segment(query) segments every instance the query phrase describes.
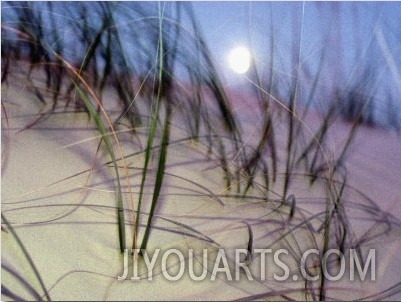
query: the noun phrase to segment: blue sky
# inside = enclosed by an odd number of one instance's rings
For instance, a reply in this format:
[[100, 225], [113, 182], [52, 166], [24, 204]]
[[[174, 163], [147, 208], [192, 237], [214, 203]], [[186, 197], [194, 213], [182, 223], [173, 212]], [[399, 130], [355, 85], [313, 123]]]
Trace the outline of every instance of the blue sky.
[[[364, 49], [371, 48], [368, 52], [373, 50], [378, 41], [374, 41], [373, 45], [369, 46], [368, 43], [374, 33], [375, 25], [383, 31], [391, 48], [395, 52], [400, 46], [396, 38], [400, 33], [401, 3], [393, 2], [333, 2], [327, 3], [305, 2], [247, 2], [194, 2], [193, 6], [207, 40], [216, 60], [224, 67], [227, 53], [233, 47], [238, 44], [251, 46], [255, 54], [263, 62], [265, 63], [270, 35], [274, 34], [278, 53], [284, 62], [288, 62], [293, 43], [297, 43], [299, 34], [303, 29], [301, 51], [311, 62], [323, 50], [333, 53], [340, 51], [337, 55], [348, 61], [347, 65], [352, 65], [352, 61], [363, 55]], [[328, 35], [332, 36], [332, 43], [328, 44], [326, 39]], [[274, 28], [273, 32], [269, 29], [272, 25]]]
[[[271, 68], [284, 84], [294, 78], [299, 70], [303, 75], [303, 81], [308, 87], [308, 80], [312, 81], [322, 63], [323, 67], [319, 77], [319, 87], [326, 92], [331, 91], [336, 87], [346, 87], [365, 86], [364, 94], [375, 95], [378, 111], [383, 110], [390, 96], [400, 112], [401, 79], [397, 77], [401, 72], [401, 3], [397, 2], [245, 2], [194, 2], [193, 6], [217, 65], [229, 83], [234, 87], [244, 82], [244, 76], [234, 74], [228, 67], [227, 60], [228, 51], [237, 45], [244, 45], [250, 48], [259, 64], [258, 69], [262, 75], [268, 73]], [[274, 38], [274, 62], [271, 64], [271, 42]]]
[[[401, 112], [400, 96], [401, 92], [401, 20], [401, 2], [281, 2], [243, 1], [237, 2], [217, 1], [209, 2], [197, 1], [191, 3], [196, 17], [216, 65], [229, 87], [239, 87], [246, 82], [245, 76], [234, 74], [228, 67], [227, 57], [230, 50], [239, 45], [249, 47], [254, 56], [259, 74], [266, 80], [272, 71], [279, 86], [288, 91], [298, 73], [303, 85], [303, 90], [306, 95], [315, 78], [319, 78], [318, 85], [323, 99], [337, 88], [353, 88], [359, 86], [365, 89], [364, 93], [375, 96], [380, 111], [390, 99]], [[116, 20], [123, 29], [146, 24], [137, 21], [141, 18], [129, 5], [146, 7], [153, 16], [157, 18], [155, 11], [151, 12], [150, 7], [156, 7], [156, 3], [141, 3], [129, 4], [125, 2], [117, 5], [118, 11], [126, 14], [130, 22], [123, 18]], [[66, 25], [69, 20], [61, 10], [57, 17], [59, 27], [63, 29], [67, 42], [73, 52], [77, 50], [73, 47], [74, 31]], [[138, 42], [128, 38], [125, 47], [135, 49]], [[136, 37], [146, 44], [149, 36]], [[173, 3], [166, 2], [166, 7], [174, 7]], [[7, 5], [2, 2], [3, 11]], [[74, 22], [80, 22], [78, 17]]]

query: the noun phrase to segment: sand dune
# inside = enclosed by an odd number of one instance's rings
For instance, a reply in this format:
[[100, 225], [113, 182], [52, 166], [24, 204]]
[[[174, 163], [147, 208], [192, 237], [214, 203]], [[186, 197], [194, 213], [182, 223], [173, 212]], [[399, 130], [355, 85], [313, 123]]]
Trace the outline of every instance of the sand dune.
[[[206, 156], [208, 150], [201, 142], [181, 141], [171, 146], [168, 155], [168, 162], [161, 198], [153, 225], [148, 249], [150, 253], [159, 247], [164, 251], [173, 248], [180, 250], [188, 263], [188, 250], [193, 248], [196, 253], [206, 248], [209, 252], [208, 274], [204, 281], [192, 281], [187, 271], [179, 281], [167, 281], [160, 262], [155, 265], [152, 281], [147, 280], [148, 274], [142, 261], [139, 270], [140, 281], [118, 281], [117, 276], [122, 275], [124, 256], [119, 253], [115, 205], [115, 182], [112, 168], [105, 164], [109, 159], [101, 152], [97, 152], [99, 137], [85, 113], [53, 113], [42, 122], [29, 129], [21, 130], [37, 117], [37, 107], [32, 100], [32, 92], [11, 86], [3, 87], [2, 98], [5, 108], [2, 117], [2, 212], [23, 243], [42, 278], [51, 298], [55, 300], [220, 300], [248, 298], [281, 300], [289, 298], [306, 299], [303, 291], [305, 284], [302, 280], [281, 282], [274, 280], [273, 273], [283, 274], [282, 270], [272, 269], [267, 274], [267, 280], [248, 280], [242, 272], [240, 281], [229, 281], [224, 273], [218, 273], [216, 280], [212, 280], [213, 261], [219, 248], [224, 248], [228, 254], [236, 248], [246, 249], [249, 241], [249, 232], [245, 220], [251, 225], [254, 239], [253, 248], [287, 248], [295, 254], [313, 245], [313, 240], [322, 240], [321, 235], [312, 236], [307, 228], [294, 229], [292, 235], [281, 240], [280, 236], [312, 214], [324, 210], [324, 191], [310, 188], [306, 176], [295, 177], [290, 190], [297, 200], [297, 209], [292, 225], [288, 224], [289, 206], [278, 211], [274, 203], [266, 203], [262, 191], [256, 187], [248, 194], [253, 197], [243, 198], [232, 189], [227, 189], [216, 158]], [[377, 129], [361, 127], [346, 161], [348, 188], [344, 194], [352, 235], [367, 240], [361, 246], [362, 254], [367, 255], [368, 248], [376, 248], [376, 281], [350, 282], [346, 277], [328, 285], [327, 299], [370, 299], [401, 298], [399, 278], [401, 259], [398, 252], [401, 247], [400, 235], [401, 157], [401, 141], [399, 136]], [[34, 290], [43, 295], [40, 284], [11, 232], [2, 232], [2, 287], [10, 289], [22, 299], [35, 300]], [[125, 153], [133, 155], [126, 158], [135, 201], [139, 190], [143, 155], [134, 153], [143, 148], [144, 136], [139, 132], [137, 141], [131, 142], [128, 135], [121, 134]], [[256, 109], [245, 101], [252, 102], [251, 98], [238, 96], [233, 110], [242, 114], [242, 125], [249, 133], [261, 127]], [[331, 136], [331, 152], [337, 153], [351, 126], [339, 122]], [[131, 244], [134, 205], [126, 202], [127, 243]], [[177, 140], [185, 136], [177, 119], [172, 137]], [[249, 267], [258, 275], [261, 257], [255, 256]], [[297, 272], [299, 265], [295, 256], [287, 261], [291, 272]], [[152, 192], [152, 178], [144, 191], [147, 198]], [[172, 259], [167, 263], [177, 273], [177, 259]], [[144, 209], [141, 234], [149, 208], [147, 204]], [[305, 121], [313, 128], [314, 118], [310, 115]], [[250, 146], [255, 142], [250, 134], [245, 140]], [[229, 255], [230, 268], [234, 268], [233, 255]], [[319, 221], [311, 219], [310, 224], [318, 228]], [[277, 192], [283, 186], [278, 175]], [[198, 262], [203, 257], [197, 253]], [[122, 189], [127, 193], [125, 182]]]

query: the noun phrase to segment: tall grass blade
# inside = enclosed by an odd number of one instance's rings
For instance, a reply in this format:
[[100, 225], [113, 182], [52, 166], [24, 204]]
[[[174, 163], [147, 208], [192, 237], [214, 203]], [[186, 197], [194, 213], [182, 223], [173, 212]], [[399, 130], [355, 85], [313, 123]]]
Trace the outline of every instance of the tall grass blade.
[[[159, 2], [159, 28], [158, 51], [158, 79], [159, 83], [153, 112], [151, 118], [145, 155], [145, 159], [141, 182], [139, 196], [137, 213], [138, 216], [136, 220], [134, 231], [137, 235], [139, 224], [139, 217], [141, 210], [143, 196], [143, 192], [148, 171], [148, 167], [152, 152], [153, 142], [155, 136], [159, 111], [160, 103], [162, 96], [162, 86], [164, 62], [163, 33], [163, 16], [161, 6]], [[167, 149], [167, 144], [163, 144], [168, 141], [168, 136], [169, 128], [168, 117], [166, 117], [163, 133], [162, 143], [160, 151], [159, 163], [155, 183], [155, 189], [153, 196], [149, 218], [146, 226], [144, 238], [141, 245], [141, 250], [146, 248], [150, 230], [150, 224], [160, 191], [163, 178]]]
[[8, 221], [3, 214], [1, 214], [1, 218], [3, 223], [6, 225], [8, 229], [10, 234], [14, 237], [21, 249], [29, 263], [30, 266], [39, 282], [45, 296], [48, 301], [52, 301], [51, 300], [49, 293], [46, 288], [39, 272], [34, 263], [32, 259], [21, 240], [9, 223]]
[[147, 223], [144, 236], [141, 247], [141, 251], [146, 249], [149, 237], [151, 226], [152, 221], [154, 213], [159, 197], [162, 186], [163, 180], [165, 173], [168, 146], [169, 138], [170, 127], [169, 122], [169, 112], [167, 112], [167, 116], [165, 120], [165, 123], [163, 132], [163, 136], [160, 150], [160, 154], [155, 183], [153, 195], [150, 212]]
[[114, 169], [116, 174], [117, 188], [117, 209], [119, 242], [120, 246], [120, 252], [123, 253], [125, 249], [126, 244], [125, 233], [125, 227], [124, 210], [122, 198], [122, 194], [118, 167], [113, 147], [106, 129], [101, 119], [100, 115], [94, 107], [92, 103], [82, 89], [76, 84], [76, 88], [97, 128], [101, 135], [113, 163]]

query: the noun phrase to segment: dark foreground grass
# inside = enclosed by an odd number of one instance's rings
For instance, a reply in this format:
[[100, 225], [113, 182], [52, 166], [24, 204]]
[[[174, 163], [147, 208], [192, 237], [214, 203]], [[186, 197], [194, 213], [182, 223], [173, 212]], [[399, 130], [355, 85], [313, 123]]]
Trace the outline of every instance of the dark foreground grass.
[[[24, 130], [34, 128], [56, 113], [71, 110], [75, 112], [84, 111], [99, 135], [99, 149], [107, 151], [99, 164], [113, 167], [110, 177], [116, 184], [115, 210], [120, 253], [128, 246], [146, 251], [153, 231], [161, 228], [154, 220], [161, 219], [180, 228], [179, 234], [196, 238], [216, 247], [220, 244], [213, 238], [219, 231], [201, 232], [189, 222], [183, 223], [156, 212], [160, 203], [168, 201], [163, 193], [166, 178], [180, 179], [183, 183], [179, 189], [190, 191], [193, 196], [206, 198], [223, 207], [228, 202], [238, 201], [238, 208], [250, 205], [264, 209], [259, 216], [240, 220], [248, 233], [247, 262], [252, 262], [253, 246], [285, 246], [291, 250], [293, 259], [299, 260], [305, 247], [302, 238], [307, 237], [310, 245], [323, 253], [335, 247], [342, 251], [353, 248], [360, 253], [363, 248], [393, 227], [400, 227], [397, 219], [382, 211], [376, 202], [347, 184], [346, 157], [354, 137], [360, 126], [378, 126], [374, 114], [370, 73], [352, 73], [345, 86], [330, 95], [319, 95], [319, 82], [328, 56], [324, 50], [316, 64], [317, 71], [308, 77], [309, 66], [303, 66], [303, 43], [306, 6], [294, 11], [294, 38], [290, 53], [295, 74], [288, 83], [278, 75], [276, 66], [279, 62], [277, 41], [279, 33], [272, 14], [270, 26], [269, 65], [253, 60], [252, 69], [245, 78], [258, 109], [252, 142], [248, 138], [250, 121], [244, 120], [236, 110], [236, 100], [230, 99], [200, 29], [190, 3], [146, 3], [78, 2], [73, 6], [62, 3], [10, 2], [2, 5], [2, 84], [11, 88], [15, 79], [21, 76], [38, 105], [40, 113]], [[210, 168], [221, 190], [217, 191], [184, 175], [177, 175], [169, 171], [171, 156], [183, 142], [193, 142], [203, 157], [214, 163]], [[317, 284], [306, 281], [302, 286], [292, 290], [270, 291], [249, 295], [245, 299], [279, 298], [291, 299], [293, 293], [301, 294], [307, 300], [324, 300], [336, 296], [324, 277]], [[336, 154], [330, 152], [330, 134], [341, 118], [351, 123], [345, 141]], [[40, 283], [41, 293], [33, 289], [22, 277], [18, 279], [33, 297], [50, 300], [50, 296], [23, 243], [18, 241]], [[374, 226], [383, 231], [376, 233], [371, 229], [361, 234], [355, 232], [349, 213], [356, 212], [374, 221]], [[298, 199], [305, 192], [322, 192], [315, 213], [309, 212]], [[132, 158], [142, 156], [143, 166], [136, 175], [127, 162]], [[2, 295], [12, 299], [22, 298], [6, 284], [2, 285]], [[2, 126], [7, 129], [7, 101], [2, 99]], [[379, 293], [376, 297], [400, 293], [397, 286]], [[6, 212], [1, 218], [16, 239], [18, 235], [6, 218]], [[320, 116], [315, 114], [321, 97], [326, 99]], [[137, 146], [134, 153], [125, 152], [124, 144]], [[305, 82], [310, 83], [306, 99], [301, 97]], [[109, 90], [118, 97], [115, 105], [107, 96]], [[7, 263], [1, 269], [14, 275]], [[350, 192], [359, 198], [355, 201], [348, 198]], [[296, 192], [301, 179], [303, 186], [302, 192]], [[139, 188], [138, 197], [134, 195], [132, 187]], [[149, 185], [152, 189], [150, 196], [144, 192]], [[269, 227], [255, 232], [261, 224]], [[329, 29], [323, 29], [322, 35], [328, 34]], [[311, 115], [317, 120], [309, 124]], [[117, 105], [118, 112], [109, 109]], [[177, 232], [167, 227], [166, 232]], [[394, 115], [388, 118], [394, 123]]]

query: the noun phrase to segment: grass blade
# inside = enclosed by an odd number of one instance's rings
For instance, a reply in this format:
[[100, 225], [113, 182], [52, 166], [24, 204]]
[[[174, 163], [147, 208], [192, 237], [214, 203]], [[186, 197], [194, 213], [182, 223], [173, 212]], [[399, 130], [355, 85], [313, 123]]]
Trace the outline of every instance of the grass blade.
[[1, 218], [4, 223], [7, 227], [12, 236], [14, 237], [21, 249], [29, 263], [35, 275], [38, 280], [46, 298], [48, 301], [52, 301], [51, 300], [50, 296], [45, 286], [40, 274], [33, 261], [21, 240], [9, 223], [8, 221], [3, 214], [1, 214]]
[[118, 227], [120, 250], [123, 254], [125, 247], [125, 226], [124, 211], [122, 199], [122, 195], [119, 172], [116, 159], [112, 145], [106, 129], [101, 119], [99, 114], [87, 96], [80, 87], [76, 84], [76, 88], [88, 111], [95, 124], [97, 129], [100, 133], [105, 144], [112, 161], [116, 175], [117, 187], [117, 207]]
[[[148, 167], [151, 156], [153, 143], [156, 131], [157, 122], [159, 111], [160, 101], [162, 97], [162, 85], [164, 61], [163, 60], [164, 55], [163, 40], [163, 17], [161, 8], [159, 2], [159, 29], [158, 52], [158, 64], [159, 62], [158, 79], [159, 83], [155, 103], [155, 107], [151, 118], [145, 155], [145, 159], [141, 183], [139, 197], [137, 213], [138, 216], [135, 223], [134, 232], [137, 235], [139, 224], [139, 217], [141, 210], [143, 196], [143, 192], [147, 174], [148, 172]], [[151, 208], [151, 212], [149, 216], [141, 249], [146, 247], [148, 239], [150, 225], [155, 207], [158, 197], [163, 177], [160, 173], [164, 174], [164, 168], [167, 144], [163, 144], [166, 138], [168, 142], [168, 129], [165, 128], [169, 126], [167, 117], [166, 119], [165, 126], [163, 133], [163, 140], [160, 152], [159, 165], [156, 178], [155, 189], [153, 196]]]

